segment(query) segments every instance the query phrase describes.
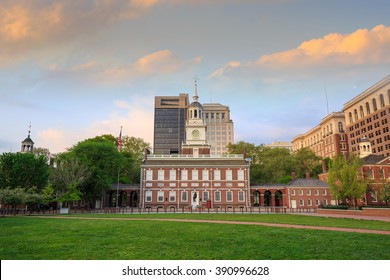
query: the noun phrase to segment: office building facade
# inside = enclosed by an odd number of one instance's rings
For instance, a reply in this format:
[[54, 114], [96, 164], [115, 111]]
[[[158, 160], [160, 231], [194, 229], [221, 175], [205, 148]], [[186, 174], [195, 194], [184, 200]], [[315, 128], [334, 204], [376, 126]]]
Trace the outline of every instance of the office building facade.
[[181, 151], [181, 145], [184, 141], [185, 137], [185, 126], [187, 110], [189, 103], [189, 99], [188, 94], [183, 93], [178, 96], [159, 96], [155, 97], [154, 126], [154, 142], [153, 149], [155, 154], [179, 154]]
[[234, 124], [230, 117], [230, 110], [228, 106], [225, 106], [218, 103], [204, 103], [203, 106], [203, 114], [207, 129], [206, 134], [207, 143], [211, 145], [211, 154], [219, 155], [228, 153], [227, 146], [230, 143], [234, 144]]
[[295, 152], [302, 148], [309, 148], [318, 156], [325, 158], [331, 158], [339, 154], [346, 154], [348, 151], [348, 140], [346, 132], [346, 126], [344, 113], [340, 112], [333, 112], [321, 120], [319, 124], [307, 132], [296, 136], [292, 140], [292, 150]]
[[346, 121], [346, 128], [349, 140], [350, 152], [357, 155], [360, 154], [359, 142], [364, 138], [368, 138], [371, 143], [372, 154], [384, 156], [390, 156], [390, 131], [389, 127], [390, 123], [390, 75], [389, 75], [351, 100], [344, 104], [343, 110]]

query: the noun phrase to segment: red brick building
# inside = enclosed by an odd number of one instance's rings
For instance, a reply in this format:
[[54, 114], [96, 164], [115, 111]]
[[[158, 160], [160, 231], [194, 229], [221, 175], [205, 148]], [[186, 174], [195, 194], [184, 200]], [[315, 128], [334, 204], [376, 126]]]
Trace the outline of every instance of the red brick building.
[[146, 155], [141, 167], [140, 207], [147, 207], [180, 208], [187, 207], [194, 209], [201, 207], [215, 208], [220, 207], [244, 207], [250, 205], [249, 196], [249, 162], [245, 160], [244, 155], [210, 155], [210, 146], [206, 140], [206, 125], [204, 121], [203, 107], [199, 102], [195, 82], [195, 90], [192, 102], [187, 111], [185, 134], [185, 142], [181, 145], [182, 154], [162, 155]]
[[305, 178], [293, 178], [293, 180], [287, 184], [267, 184], [255, 186], [251, 186], [251, 206], [261, 206], [282, 207], [294, 209], [313, 209], [323, 205], [335, 204], [331, 197], [328, 184], [318, 179], [310, 178], [308, 176]]

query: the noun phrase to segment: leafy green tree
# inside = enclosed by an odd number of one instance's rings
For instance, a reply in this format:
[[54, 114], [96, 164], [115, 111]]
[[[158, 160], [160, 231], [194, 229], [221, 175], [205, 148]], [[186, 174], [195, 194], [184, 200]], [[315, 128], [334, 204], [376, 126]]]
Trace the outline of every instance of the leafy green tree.
[[322, 170], [321, 157], [317, 156], [311, 149], [307, 148], [302, 148], [297, 151], [293, 156], [296, 162], [295, 165], [295, 170], [297, 177], [304, 178], [307, 172], [309, 173], [311, 177], [316, 177], [320, 172], [321, 174]]
[[14, 189], [19, 187], [26, 190], [31, 189], [40, 190], [46, 186], [49, 178], [49, 166], [45, 157], [41, 155], [39, 156], [29, 153], [5, 153], [0, 156], [0, 188], [9, 188]]
[[26, 203], [28, 200], [28, 196], [26, 192], [23, 188], [18, 187], [16, 188], [12, 188], [14, 189], [8, 188], [0, 189], [0, 200], [2, 204], [10, 205], [15, 210], [18, 205], [22, 205]]
[[259, 147], [258, 147], [253, 144], [242, 141], [239, 142], [234, 144], [230, 143], [227, 145], [228, 153], [231, 154], [244, 154], [245, 152], [245, 157], [247, 158], [251, 158], [252, 165], [253, 164], [257, 164], [258, 162], [258, 157]]
[[347, 160], [344, 156], [340, 155], [334, 158], [328, 172], [328, 183], [330, 187], [330, 190], [334, 198], [338, 200], [343, 200], [348, 199], [350, 202], [353, 201], [355, 207], [357, 203], [356, 200], [361, 197], [366, 192], [368, 185], [367, 181], [364, 178], [359, 172], [359, 168], [361, 165], [359, 158], [355, 156]]
[[102, 193], [111, 187], [113, 183], [117, 181], [118, 172], [122, 159], [122, 157], [115, 144], [110, 139], [92, 138], [93, 139], [88, 139], [78, 143], [69, 150], [70, 156], [78, 161], [79, 164], [86, 167], [90, 176], [89, 176], [77, 185], [82, 194], [83, 199], [90, 205], [95, 200], [101, 198]]
[[71, 207], [71, 202], [81, 200], [82, 196], [82, 194], [78, 187], [76, 183], [73, 183], [66, 186], [66, 190], [58, 197], [57, 196], [57, 201], [64, 203], [69, 207]]
[[284, 148], [274, 148], [264, 147], [260, 153], [260, 163], [262, 175], [261, 182], [264, 183], [279, 183], [287, 181], [290, 176], [291, 179], [291, 173], [294, 171], [295, 163], [294, 159], [289, 150]]
[[387, 207], [389, 200], [390, 202], [390, 183], [386, 183], [386, 185], [385, 183], [380, 191], [380, 199], [385, 202], [385, 203]]

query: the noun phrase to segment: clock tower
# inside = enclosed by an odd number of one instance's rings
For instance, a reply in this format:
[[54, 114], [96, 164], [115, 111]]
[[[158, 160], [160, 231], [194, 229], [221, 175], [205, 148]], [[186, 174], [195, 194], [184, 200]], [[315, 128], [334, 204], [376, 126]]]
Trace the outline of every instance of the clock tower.
[[186, 155], [191, 155], [194, 157], [198, 157], [202, 155], [210, 155], [210, 145], [207, 144], [206, 137], [206, 125], [203, 118], [203, 110], [202, 106], [198, 101], [199, 98], [197, 92], [197, 82], [195, 79], [193, 101], [187, 111], [187, 118], [185, 132], [185, 142], [182, 146], [182, 153]]

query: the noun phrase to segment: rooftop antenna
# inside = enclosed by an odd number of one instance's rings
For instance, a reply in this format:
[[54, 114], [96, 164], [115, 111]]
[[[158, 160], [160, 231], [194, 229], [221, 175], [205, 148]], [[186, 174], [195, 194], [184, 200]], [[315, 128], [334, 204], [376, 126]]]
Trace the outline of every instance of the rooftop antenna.
[[328, 97], [326, 84], [326, 80], [324, 80], [325, 93], [326, 97], [327, 112], [328, 116], [329, 114], [329, 110]]

